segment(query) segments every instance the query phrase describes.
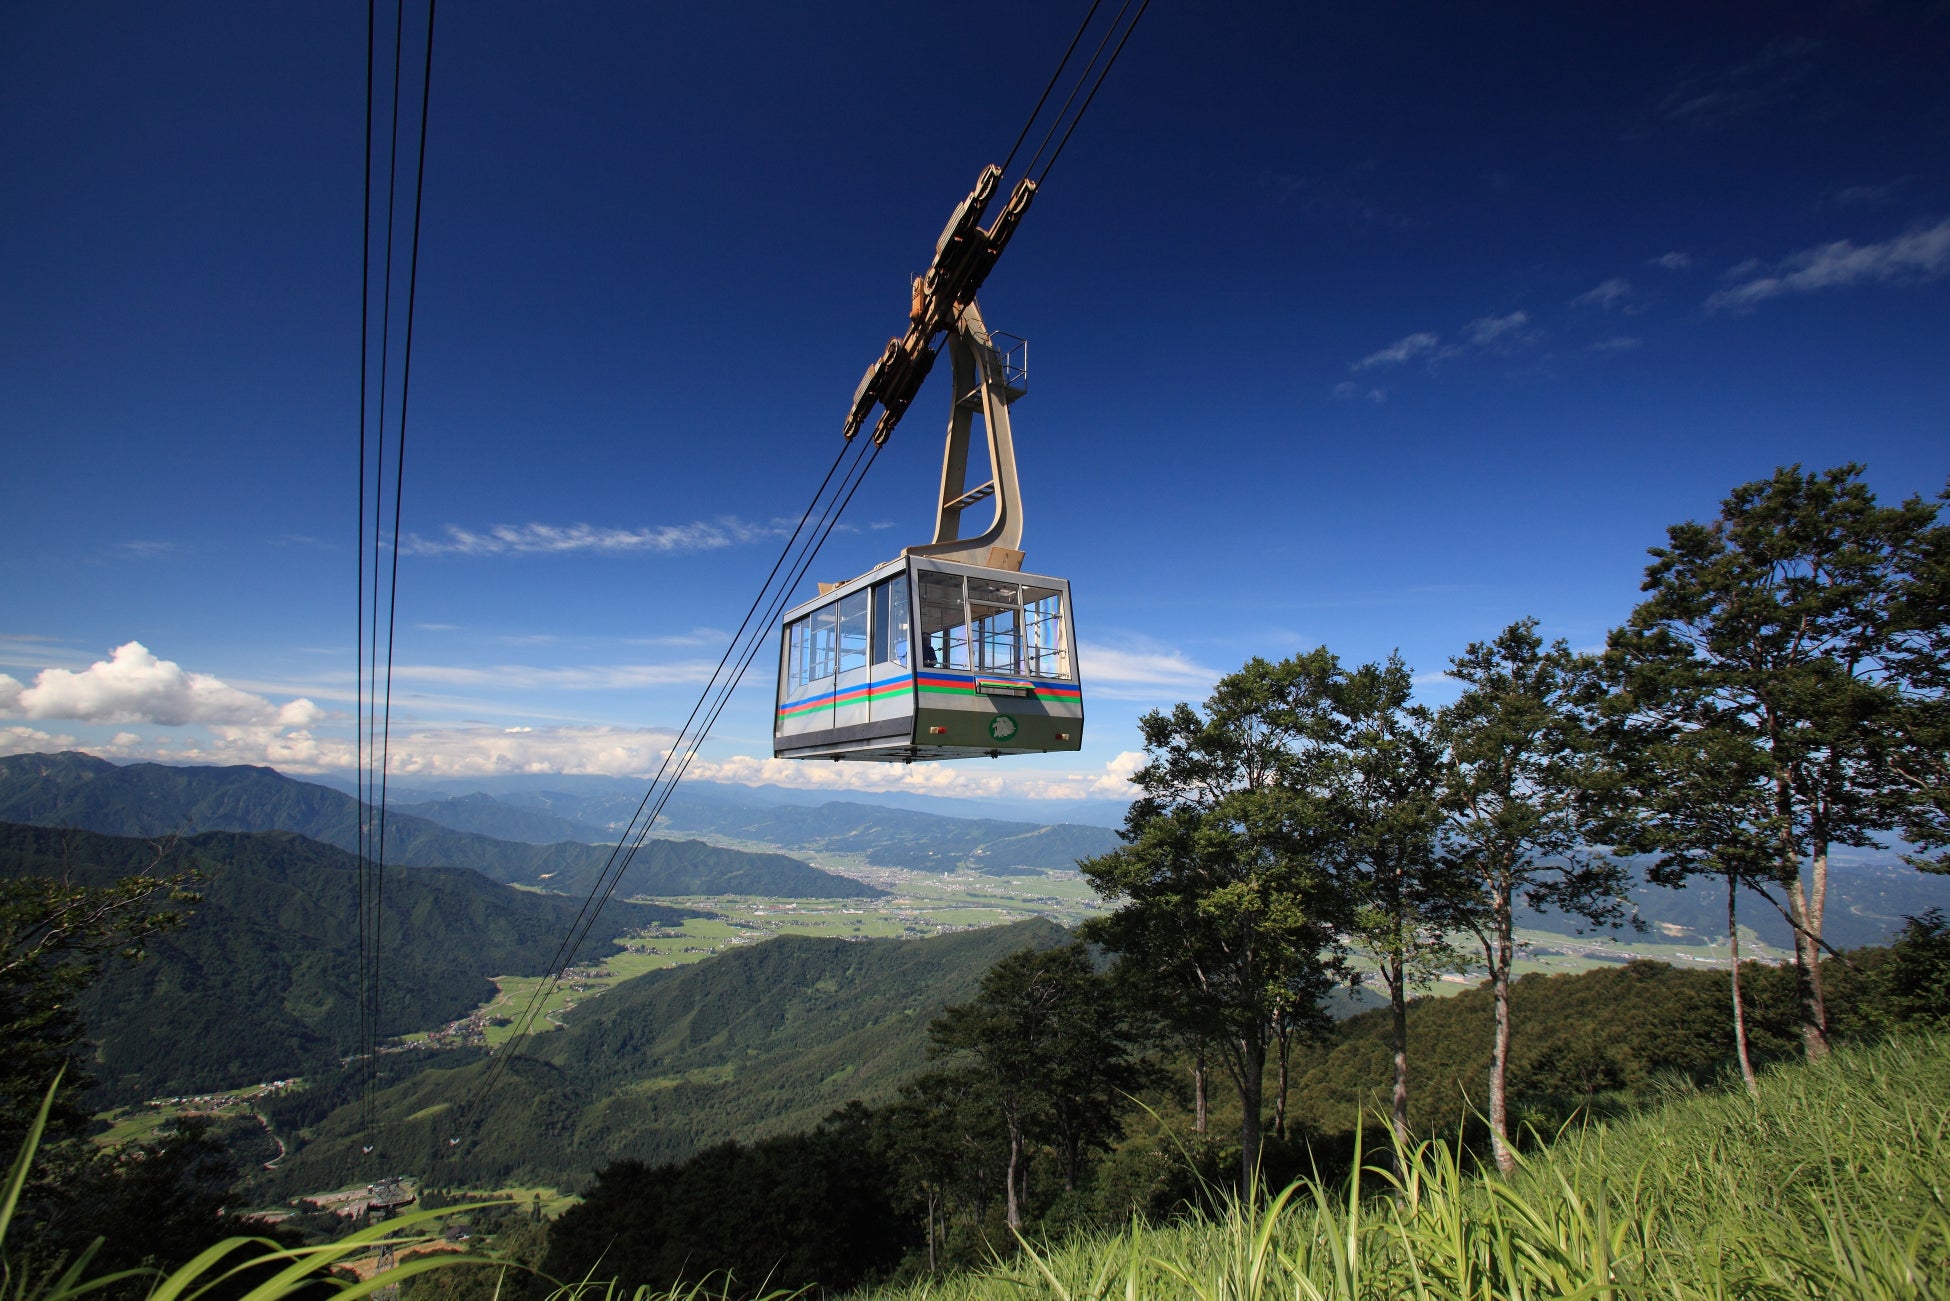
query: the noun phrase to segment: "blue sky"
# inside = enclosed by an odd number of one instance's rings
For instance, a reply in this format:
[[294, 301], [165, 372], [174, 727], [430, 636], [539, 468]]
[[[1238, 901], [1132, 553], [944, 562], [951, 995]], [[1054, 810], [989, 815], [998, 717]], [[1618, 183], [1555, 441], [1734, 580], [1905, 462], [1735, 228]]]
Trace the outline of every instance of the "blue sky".
[[[1015, 408], [1029, 568], [1073, 579], [1090, 717], [1081, 756], [888, 770], [769, 763], [769, 682], [748, 688], [725, 716], [702, 776], [1060, 799], [1116, 793], [1144, 709], [1190, 698], [1243, 659], [1326, 645], [1353, 662], [1401, 650], [1439, 703], [1445, 658], [1524, 614], [1576, 645], [1593, 645], [1630, 610], [1647, 545], [1777, 464], [1861, 461], [1884, 496], [1936, 493], [1950, 473], [1950, 11], [1941, 6], [1193, 5], [1157, 0], [982, 296], [989, 324], [1031, 339], [1031, 393]], [[523, 770], [636, 773], [687, 708], [776, 550], [776, 522], [798, 510], [830, 458], [852, 384], [904, 317], [906, 282], [981, 166], [1003, 156], [1085, 6], [1002, 6], [981, 30], [955, 7], [448, 3], [436, 39], [402, 551], [395, 756], [419, 777]], [[346, 4], [12, 6], [0, 17], [1, 497], [10, 540], [0, 588], [0, 746], [343, 771], [350, 745], [365, 11]], [[927, 539], [946, 400], [926, 389], [816, 568], [837, 579]]]

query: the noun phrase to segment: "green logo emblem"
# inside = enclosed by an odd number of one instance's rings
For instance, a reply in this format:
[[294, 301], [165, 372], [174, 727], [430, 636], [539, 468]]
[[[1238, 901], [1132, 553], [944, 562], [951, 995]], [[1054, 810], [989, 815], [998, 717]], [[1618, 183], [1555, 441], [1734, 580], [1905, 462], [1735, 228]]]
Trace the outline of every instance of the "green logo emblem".
[[988, 725], [988, 732], [992, 739], [1005, 742], [1011, 740], [1018, 732], [1018, 725], [1012, 717], [1004, 714], [998, 714], [991, 719]]

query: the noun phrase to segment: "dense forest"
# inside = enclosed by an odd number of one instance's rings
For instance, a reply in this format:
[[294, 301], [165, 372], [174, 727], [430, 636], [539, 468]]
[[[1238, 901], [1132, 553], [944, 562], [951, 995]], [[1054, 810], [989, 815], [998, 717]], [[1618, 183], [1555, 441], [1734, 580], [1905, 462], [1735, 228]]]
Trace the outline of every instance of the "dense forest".
[[520, 1182], [570, 1186], [586, 1171], [621, 1157], [667, 1162], [721, 1139], [758, 1137], [806, 1129], [852, 1098], [886, 1101], [926, 1059], [926, 1024], [946, 1006], [973, 995], [984, 971], [1014, 949], [1065, 943], [1065, 932], [1048, 922], [1034, 921], [915, 940], [846, 941], [786, 935], [622, 983], [569, 1015], [566, 1030], [534, 1038], [490, 1092], [479, 1090], [485, 1065], [448, 1058], [377, 1095], [371, 1120], [345, 1096], [312, 1090], [270, 1103], [266, 1114], [293, 1138], [293, 1154], [280, 1173], [280, 1186], [296, 1193], [356, 1178], [366, 1167], [361, 1148], [376, 1139], [394, 1158], [444, 1184], [491, 1187]]
[[[357, 862], [342, 850], [288, 833], [213, 833], [159, 841], [0, 823], [0, 879], [55, 878], [97, 888], [153, 867], [191, 875], [197, 903], [184, 906], [185, 923], [150, 941], [144, 962], [109, 964], [77, 1003], [96, 1051], [90, 1065], [100, 1106], [168, 1093], [194, 1093], [332, 1069], [358, 1046]], [[493, 996], [492, 976], [541, 974], [579, 902], [564, 896], [515, 891], [464, 868], [422, 868], [392, 874], [385, 897], [381, 991], [393, 1035], [437, 1027], [464, 1015]], [[603, 942], [640, 927], [672, 923], [694, 914], [660, 905], [618, 903], [605, 910], [594, 936]]]

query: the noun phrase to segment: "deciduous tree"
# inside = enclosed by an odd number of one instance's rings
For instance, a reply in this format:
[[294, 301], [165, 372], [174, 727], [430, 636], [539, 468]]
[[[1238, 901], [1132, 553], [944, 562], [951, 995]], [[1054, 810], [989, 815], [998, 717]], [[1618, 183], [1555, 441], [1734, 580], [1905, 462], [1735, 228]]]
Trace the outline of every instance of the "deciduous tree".
[[1127, 817], [1122, 848], [1079, 865], [1096, 890], [1119, 907], [1091, 924], [1089, 934], [1173, 992], [1180, 1024], [1204, 1028], [1242, 1096], [1241, 1180], [1249, 1190], [1256, 1180], [1261, 1143], [1264, 1076], [1276, 1009], [1304, 1010], [1317, 1023], [1319, 1001], [1338, 975], [1338, 937], [1345, 918], [1326, 851], [1334, 828], [1326, 771], [1337, 737], [1331, 690], [1341, 670], [1325, 648], [1276, 663], [1257, 658], [1220, 681], [1201, 712], [1186, 704], [1141, 719], [1148, 763], [1133, 778], [1144, 792]]
[[71, 1131], [87, 1116], [78, 1099], [90, 1081], [79, 1061], [82, 1030], [73, 1001], [109, 958], [138, 959], [148, 938], [183, 923], [185, 906], [198, 900], [189, 888], [194, 874], [164, 870], [173, 846], [161, 841], [149, 869], [103, 886], [83, 886], [60, 877], [32, 876], [0, 880], [0, 1040], [7, 1048], [0, 1056], [0, 1150], [11, 1152], [20, 1141], [54, 1077], [66, 1068], [48, 1129], [52, 1137]]
[[1009, 1155], [1005, 1184], [1007, 1223], [1014, 1229], [1022, 1224], [1022, 1184], [1030, 1140], [1047, 1137], [1062, 1162], [1066, 1187], [1074, 1189], [1085, 1151], [1106, 1145], [1121, 1133], [1121, 1116], [1142, 1076], [1130, 1055], [1126, 1026], [1108, 981], [1096, 972], [1087, 945], [1073, 944], [1054, 950], [1025, 949], [998, 962], [984, 978], [979, 995], [969, 1003], [947, 1008], [929, 1029], [938, 1051], [968, 1053], [981, 1063], [1008, 1131]]
[[1449, 902], [1452, 920], [1475, 935], [1490, 971], [1495, 1023], [1488, 1098], [1494, 1155], [1501, 1169], [1515, 1168], [1508, 1132], [1508, 1076], [1511, 1030], [1509, 989], [1515, 957], [1515, 909], [1519, 899], [1534, 908], [1558, 908], [1597, 924], [1622, 916], [1625, 873], [1620, 863], [1587, 847], [1594, 827], [1589, 796], [1594, 744], [1582, 710], [1593, 689], [1594, 665], [1561, 641], [1545, 646], [1531, 618], [1510, 625], [1491, 642], [1474, 643], [1451, 661], [1450, 675], [1465, 684], [1464, 694], [1440, 712], [1437, 732], [1447, 751], [1442, 797], [1444, 850], [1449, 867], [1471, 879], [1470, 892]]
[[1346, 675], [1335, 690], [1343, 725], [1343, 747], [1333, 783], [1344, 828], [1341, 849], [1344, 881], [1353, 904], [1348, 933], [1376, 964], [1392, 1010], [1394, 1073], [1391, 1116], [1398, 1142], [1409, 1143], [1408, 1098], [1407, 1002], [1409, 990], [1461, 965], [1461, 957], [1448, 939], [1447, 926], [1470, 896], [1471, 877], [1440, 852], [1444, 751], [1431, 710], [1412, 703], [1413, 675], [1397, 654], [1381, 664], [1366, 664]]
[[1830, 851], [1836, 845], [1866, 847], [1927, 804], [1926, 793], [1901, 777], [1905, 721], [1911, 723], [1910, 754], [1927, 750], [1929, 695], [1905, 694], [1906, 681], [1927, 685], [1941, 636], [1914, 625], [1926, 598], [1911, 571], [1934, 535], [1935, 508], [1919, 499], [1885, 508], [1862, 481], [1860, 466], [1846, 465], [1816, 475], [1785, 466], [1771, 478], [1736, 487], [1713, 522], [1674, 525], [1645, 572], [1645, 598], [1611, 640], [1606, 662], [1616, 697], [1609, 705], [1637, 773], [1636, 827], [1621, 839], [1658, 854], [1668, 875], [1706, 869], [1761, 892], [1792, 926], [1804, 997], [1803, 1047], [1811, 1058], [1827, 1050], [1827, 1022], [1820, 964]]

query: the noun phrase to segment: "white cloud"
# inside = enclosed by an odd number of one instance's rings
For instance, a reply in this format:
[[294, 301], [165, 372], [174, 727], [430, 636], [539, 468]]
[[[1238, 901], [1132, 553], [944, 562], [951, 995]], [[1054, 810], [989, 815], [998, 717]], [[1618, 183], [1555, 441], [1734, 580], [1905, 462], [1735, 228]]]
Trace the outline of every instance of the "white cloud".
[[116, 544], [111, 548], [116, 554], [129, 558], [141, 560], [155, 559], [183, 552], [188, 549], [182, 544], [170, 541], [152, 540], [132, 540]]
[[1903, 177], [1883, 184], [1846, 187], [1832, 194], [1832, 202], [1839, 207], [1883, 207], [1894, 203], [1913, 177]]
[[1598, 352], [1624, 351], [1636, 349], [1642, 345], [1643, 340], [1639, 337], [1625, 336], [1616, 336], [1601, 340], [1587, 346], [1587, 351]]
[[1530, 320], [1526, 312], [1519, 310], [1503, 316], [1486, 316], [1470, 321], [1465, 328], [1465, 333], [1470, 343], [1483, 348], [1501, 342], [1517, 342], [1521, 337], [1521, 332]]
[[[394, 777], [449, 778], [533, 773], [648, 777], [663, 759], [673, 734], [665, 729], [632, 729], [602, 726], [516, 727], [471, 726], [394, 732], [390, 742], [388, 770]], [[147, 759], [176, 764], [263, 764], [297, 775], [351, 770], [357, 761], [351, 737], [320, 736], [307, 729], [272, 726], [210, 726], [206, 735], [147, 741], [131, 733], [118, 734], [106, 743], [78, 742], [73, 736], [54, 736], [22, 727], [0, 729], [0, 754], [77, 749], [114, 759]]]
[[424, 683], [437, 686], [512, 689], [614, 690], [703, 683], [710, 680], [717, 661], [700, 659], [668, 664], [640, 663], [560, 667], [509, 665], [481, 667], [421, 664], [396, 666], [392, 674], [396, 684]]
[[1634, 290], [1629, 281], [1619, 277], [1613, 277], [1602, 282], [1590, 290], [1570, 300], [1573, 305], [1592, 305], [1608, 311], [1616, 304], [1630, 299]]
[[[1771, 270], [1714, 293], [1705, 301], [1707, 311], [1743, 311], [1774, 297], [1868, 283], [1916, 283], [1935, 278], [1950, 269], [1950, 218], [1929, 227], [1919, 227], [1887, 241], [1860, 246], [1844, 239], [1798, 252]], [[1744, 263], [1730, 275], [1747, 275], [1758, 267]]]
[[75, 749], [77, 744], [76, 738], [70, 735], [58, 735], [22, 726], [0, 727], [0, 756], [30, 753], [48, 753]]
[[688, 775], [701, 780], [844, 792], [903, 792], [963, 798], [1008, 797], [1057, 801], [1081, 799], [1130, 799], [1137, 794], [1129, 779], [1145, 761], [1142, 752], [1122, 752], [1098, 768], [1069, 773], [1042, 768], [936, 763], [905, 765], [810, 763], [792, 760], [738, 756], [720, 760], [700, 760], [692, 765]]
[[1647, 260], [1646, 266], [1657, 267], [1673, 273], [1692, 267], [1693, 259], [1689, 254], [1678, 251], [1672, 251]]
[[1154, 699], [1164, 694], [1204, 696], [1222, 673], [1192, 661], [1180, 650], [1147, 644], [1136, 644], [1118, 647], [1086, 642], [1079, 645], [1078, 653], [1086, 696], [1094, 692], [1119, 699]]
[[1433, 351], [1439, 344], [1439, 337], [1434, 333], [1423, 331], [1408, 335], [1389, 346], [1375, 352], [1353, 364], [1353, 369], [1358, 371], [1381, 365], [1399, 364]]
[[442, 537], [428, 538], [409, 533], [400, 544], [403, 553], [420, 556], [479, 556], [591, 552], [602, 554], [678, 553], [717, 549], [781, 535], [791, 529], [789, 524], [782, 531], [778, 522], [760, 525], [727, 517], [714, 521], [636, 529], [606, 528], [579, 523], [565, 526], [536, 523], [494, 526], [481, 531], [450, 524]]
[[210, 675], [186, 672], [177, 662], [159, 659], [140, 643], [132, 641], [113, 650], [111, 657], [78, 671], [58, 668], [43, 669], [28, 688], [9, 676], [0, 674], [0, 713], [36, 720], [58, 719], [103, 723], [146, 723], [170, 726], [193, 724], [308, 727], [323, 719], [325, 713], [308, 699], [296, 699], [280, 707], [261, 697], [235, 688]]
[[391, 771], [400, 776], [444, 777], [528, 773], [612, 775], [646, 775], [654, 771], [669, 749], [673, 733], [661, 728], [634, 729], [603, 726], [562, 726], [554, 727], [470, 727], [414, 731], [393, 741]]

